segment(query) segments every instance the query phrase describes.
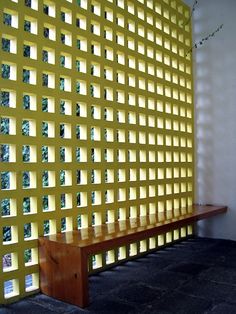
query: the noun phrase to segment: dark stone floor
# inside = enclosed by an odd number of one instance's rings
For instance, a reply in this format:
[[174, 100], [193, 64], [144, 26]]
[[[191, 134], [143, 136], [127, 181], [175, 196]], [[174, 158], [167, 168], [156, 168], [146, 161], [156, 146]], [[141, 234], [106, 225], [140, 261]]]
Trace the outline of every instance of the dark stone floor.
[[236, 242], [232, 241], [210, 239], [206, 238], [193, 238], [138, 259], [113, 268], [90, 278], [90, 306], [83, 310], [79, 308], [56, 300], [40, 294], [25, 299], [13, 304], [0, 308], [0, 314], [63, 314], [96, 313], [122, 314], [157, 313], [165, 314], [170, 313], [195, 314], [199, 313], [226, 314], [236, 313]]

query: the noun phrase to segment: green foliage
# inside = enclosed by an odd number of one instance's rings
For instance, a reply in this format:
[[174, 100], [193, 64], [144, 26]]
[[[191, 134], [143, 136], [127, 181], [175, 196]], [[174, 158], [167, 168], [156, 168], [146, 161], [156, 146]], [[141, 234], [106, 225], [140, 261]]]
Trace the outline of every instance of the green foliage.
[[49, 38], [49, 28], [45, 27], [44, 28], [44, 33], [43, 33], [45, 38]]
[[28, 120], [23, 120], [22, 123], [22, 135], [29, 136], [30, 134], [30, 124]]
[[65, 22], [65, 12], [61, 12], [61, 16], [60, 14], [61, 18], [61, 21]]
[[44, 73], [42, 75], [42, 86], [46, 86], [47, 88], [48, 84], [48, 74]]
[[61, 100], [60, 101], [60, 112], [61, 114], [65, 114], [65, 101]]
[[42, 99], [42, 111], [44, 112], [48, 112], [48, 98], [44, 97]]
[[6, 25], [11, 26], [12, 20], [12, 16], [11, 15], [7, 13], [3, 13], [3, 23]]
[[76, 67], [77, 71], [80, 71], [81, 62], [78, 60], [76, 60]]
[[47, 62], [48, 62], [48, 51], [44, 50], [42, 52], [42, 61]]
[[80, 125], [77, 125], [76, 128], [76, 138], [79, 139], [80, 139], [81, 133]]
[[61, 162], [65, 162], [65, 156], [66, 158], [65, 153], [65, 148], [64, 147], [60, 147], [60, 160]]
[[30, 175], [29, 171], [24, 171], [22, 174], [22, 187], [25, 188], [29, 188], [30, 186]]
[[79, 228], [83, 227], [82, 226], [81, 215], [78, 215], [77, 220], [78, 229]]
[[28, 145], [23, 145], [22, 150], [22, 158], [23, 162], [29, 162], [30, 160], [30, 146]]
[[79, 39], [77, 39], [77, 46], [76, 44], [77, 48], [77, 49], [81, 49], [81, 40]]
[[23, 69], [23, 78], [22, 79], [24, 83], [30, 83], [30, 70], [26, 69]]
[[3, 190], [10, 189], [10, 172], [8, 171], [2, 171], [1, 174], [1, 189]]
[[6, 134], [6, 135], [10, 134], [10, 119], [5, 117], [1, 117], [0, 120], [0, 134]]
[[49, 185], [49, 176], [48, 171], [43, 171], [42, 178], [42, 183], [43, 187], [48, 187]]
[[32, 261], [32, 250], [30, 249], [26, 249], [24, 252], [24, 262], [27, 263]]
[[11, 78], [10, 77], [10, 65], [6, 64], [2, 64], [2, 78], [7, 79]]
[[9, 107], [10, 103], [10, 93], [5, 91], [1, 91], [0, 94], [0, 105], [5, 107]]
[[60, 58], [60, 66], [65, 67], [65, 56], [61, 55]]
[[0, 203], [1, 211], [1, 215], [4, 216], [9, 216], [10, 214], [10, 199], [4, 198], [6, 199], [1, 199]]
[[0, 144], [0, 162], [9, 162], [10, 158], [10, 146], [7, 144]]
[[[10, 171], [0, 171], [0, 186], [1, 190], [6, 190], [11, 188], [11, 175]], [[10, 198], [2, 198], [0, 201], [0, 214], [2, 217], [11, 215], [11, 202]], [[10, 162], [10, 144], [0, 144], [0, 162]], [[0, 117], [0, 134], [6, 135], [10, 134], [10, 119], [5, 117]], [[9, 107], [10, 99], [10, 93], [6, 91], [0, 91], [0, 105], [7, 107]], [[12, 231], [11, 226], [3, 226], [2, 230], [3, 234], [3, 241], [7, 242], [12, 240]], [[24, 215], [30, 213], [31, 209], [30, 197], [24, 197], [22, 201], [22, 211]], [[22, 145], [22, 162], [30, 162], [30, 145]], [[30, 172], [25, 170], [22, 174], [22, 188], [29, 188], [31, 184], [30, 179]], [[30, 136], [30, 121], [26, 120], [22, 120], [22, 134], [26, 136]], [[26, 223], [24, 226], [24, 238], [30, 238], [32, 234], [32, 230], [31, 223]], [[42, 210], [45, 211], [49, 210], [49, 200], [48, 195], [42, 196]], [[43, 171], [42, 178], [43, 187], [49, 186], [49, 175], [48, 171]], [[30, 109], [30, 95], [23, 95], [23, 109]], [[48, 162], [48, 146], [42, 146], [42, 162]], [[24, 250], [24, 258], [25, 262], [30, 262], [32, 259], [32, 254], [31, 249]], [[43, 97], [42, 100], [42, 112], [48, 112], [48, 98]], [[48, 123], [43, 121], [42, 130], [42, 136], [48, 136]], [[65, 147], [60, 147], [60, 160], [64, 163], [66, 156]], [[44, 221], [44, 234], [49, 234], [50, 228], [49, 220]], [[65, 172], [63, 169], [60, 173], [60, 181], [61, 185], [65, 185]], [[66, 203], [66, 199], [65, 194], [61, 194], [61, 207], [65, 209]], [[66, 219], [62, 219], [61, 224], [62, 230], [66, 230]], [[10, 259], [5, 257], [4, 255], [3, 260], [4, 265], [11, 262], [11, 255]], [[60, 132], [61, 136], [64, 136], [64, 123], [61, 127]], [[63, 100], [61, 104], [62, 111], [65, 111], [65, 103]], [[26, 76], [28, 72], [25, 72]]]
[[29, 213], [30, 213], [30, 198], [28, 197], [24, 197], [23, 200], [23, 207], [22, 205], [23, 212], [24, 214]]
[[65, 87], [65, 79], [64, 78], [60, 78], [60, 90], [64, 91]]
[[77, 147], [76, 150], [76, 161], [79, 162], [81, 161], [81, 152], [79, 147]]
[[49, 208], [49, 202], [48, 195], [44, 195], [42, 198], [42, 207], [43, 211], [47, 211]]
[[50, 230], [50, 227], [49, 220], [45, 220], [44, 223], [44, 235], [45, 235], [49, 234]]
[[64, 124], [60, 124], [60, 137], [63, 138], [64, 138], [65, 134], [65, 125]]
[[47, 16], [49, 13], [49, 6], [45, 4], [43, 6], [43, 11]]
[[65, 194], [61, 194], [61, 208], [65, 208], [66, 206], [66, 198]]
[[81, 112], [81, 110], [79, 109], [81, 109], [79, 104], [76, 104], [76, 115], [79, 116], [80, 116]]
[[76, 93], [80, 93], [81, 89], [80, 82], [76, 82]]
[[81, 194], [79, 191], [77, 194], [77, 206], [81, 206]]
[[30, 46], [28, 45], [24, 45], [23, 48], [23, 56], [26, 57], [30, 57]]
[[25, 6], [30, 7], [31, 7], [31, 0], [25, 0], [24, 3], [25, 1]]
[[28, 223], [24, 224], [24, 238], [30, 238], [32, 235], [31, 223]]
[[30, 96], [28, 95], [24, 95], [23, 98], [23, 108], [26, 109], [30, 109]]
[[65, 172], [66, 171], [62, 170], [60, 172], [60, 185], [65, 185]]
[[31, 32], [31, 22], [27, 20], [25, 20], [24, 23], [24, 31]]
[[67, 219], [63, 218], [61, 220], [61, 231], [65, 231], [66, 229], [66, 220]]
[[42, 146], [42, 162], [48, 162], [48, 147], [46, 146]]
[[12, 240], [11, 227], [9, 226], [4, 226], [3, 229], [3, 242], [8, 242]]
[[77, 170], [77, 184], [80, 184], [81, 182], [81, 171], [79, 170]]
[[2, 50], [6, 52], [10, 52], [10, 39], [6, 38], [2, 38]]
[[65, 38], [66, 40], [65, 34], [62, 33], [61, 36], [61, 43], [64, 44], [65, 44]]
[[42, 123], [42, 136], [47, 137], [48, 137], [48, 123], [44, 121]]

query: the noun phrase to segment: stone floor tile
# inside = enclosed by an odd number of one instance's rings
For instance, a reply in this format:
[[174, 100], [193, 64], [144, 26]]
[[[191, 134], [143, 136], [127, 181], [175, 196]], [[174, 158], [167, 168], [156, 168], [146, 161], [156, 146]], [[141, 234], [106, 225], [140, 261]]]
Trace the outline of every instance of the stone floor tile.
[[62, 313], [69, 313], [76, 310], [78, 311], [78, 307], [58, 300], [53, 298], [51, 298], [43, 294], [38, 294], [38, 295], [31, 297], [30, 296], [27, 300], [31, 303], [31, 306], [40, 306], [44, 308], [59, 314]]
[[13, 311], [12, 311], [6, 307], [5, 306], [1, 306], [0, 304], [0, 314], [14, 314]]
[[215, 266], [217, 267], [212, 267], [202, 272], [199, 276], [200, 279], [203, 279], [212, 281], [220, 283], [223, 283], [236, 286], [236, 269], [227, 267], [221, 267]]
[[158, 250], [155, 254], [160, 258], [167, 258], [172, 260], [173, 262], [177, 260], [178, 261], [182, 261], [188, 259], [190, 259], [193, 255], [194, 257], [194, 252], [191, 252], [183, 250], [176, 248], [173, 246], [174, 247], [169, 247]]
[[128, 285], [123, 287], [116, 292], [116, 296], [122, 300], [132, 303], [136, 305], [141, 305], [149, 303], [151, 303], [157, 299], [158, 298], [160, 298], [163, 293], [163, 291], [158, 289], [155, 289], [144, 284], [138, 283], [136, 284]]
[[184, 273], [194, 276], [198, 275], [203, 271], [209, 268], [209, 266], [201, 264], [199, 264], [191, 262], [182, 262], [178, 263], [174, 264], [176, 265], [172, 265], [166, 269], [169, 271]]
[[183, 314], [202, 314], [212, 307], [212, 301], [197, 297], [187, 295], [177, 292], [169, 293], [162, 296], [162, 298], [146, 307], [144, 307], [137, 312], [137, 314], [141, 313], [146, 314], [162, 313]]
[[208, 314], [236, 314], [236, 305], [234, 304], [223, 303], [219, 304], [213, 307], [214, 308], [210, 311], [206, 313]]
[[136, 311], [135, 307], [133, 305], [125, 303], [119, 300], [112, 299], [110, 298], [105, 297], [100, 299], [93, 303], [93, 301], [88, 308], [89, 313], [100, 314], [124, 314], [135, 313]]
[[192, 277], [189, 275], [181, 273], [173, 272], [164, 270], [162, 271], [150, 271], [149, 273], [143, 280], [141, 279], [139, 280], [153, 287], [158, 288], [162, 290], [172, 290], [177, 288], [181, 286], [184, 282], [189, 281]]
[[225, 284], [204, 280], [200, 280], [196, 278], [193, 278], [193, 279], [184, 285], [181, 286], [178, 290], [183, 293], [189, 295], [200, 297], [210, 300], [216, 300], [221, 301], [219, 300], [226, 301], [224, 300], [236, 302], [236, 287]]
[[43, 314], [53, 314], [58, 313], [46, 307], [38, 305], [39, 304], [33, 304], [27, 300], [21, 300], [21, 301], [14, 303], [5, 307], [5, 312], [0, 309], [0, 314]]

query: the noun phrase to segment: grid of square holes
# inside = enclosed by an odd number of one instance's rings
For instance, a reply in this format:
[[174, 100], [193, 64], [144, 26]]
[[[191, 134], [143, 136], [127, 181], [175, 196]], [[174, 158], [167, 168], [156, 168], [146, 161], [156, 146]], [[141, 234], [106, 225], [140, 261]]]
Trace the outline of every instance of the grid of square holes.
[[[166, 211], [191, 205], [193, 200], [193, 118], [191, 56], [185, 54], [191, 46], [191, 29], [188, 23], [189, 9], [179, 0], [102, 0], [5, 0], [0, 2], [1, 28], [0, 126], [1, 226], [0, 240], [1, 266], [0, 297], [2, 304], [38, 290], [38, 261], [37, 236], [78, 228]], [[191, 226], [171, 233], [132, 244], [127, 248], [121, 248], [94, 257], [90, 264], [91, 270], [165, 244], [191, 233]]]

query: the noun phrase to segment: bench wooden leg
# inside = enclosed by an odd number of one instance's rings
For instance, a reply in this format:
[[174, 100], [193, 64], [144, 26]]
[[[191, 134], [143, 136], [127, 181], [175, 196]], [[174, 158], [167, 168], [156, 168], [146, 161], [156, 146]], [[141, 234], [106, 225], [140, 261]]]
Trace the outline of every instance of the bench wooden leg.
[[89, 294], [88, 275], [88, 258], [87, 254], [84, 253], [83, 250], [80, 250], [80, 266], [79, 264], [80, 279], [79, 281], [81, 298], [80, 299], [80, 305], [78, 306], [85, 308], [83, 307], [87, 307], [89, 304]]
[[39, 247], [40, 281], [40, 287], [42, 292], [47, 295], [72, 304], [82, 307], [86, 307], [89, 303], [88, 280], [88, 273], [87, 256], [79, 247], [54, 242], [42, 239], [40, 239]]

